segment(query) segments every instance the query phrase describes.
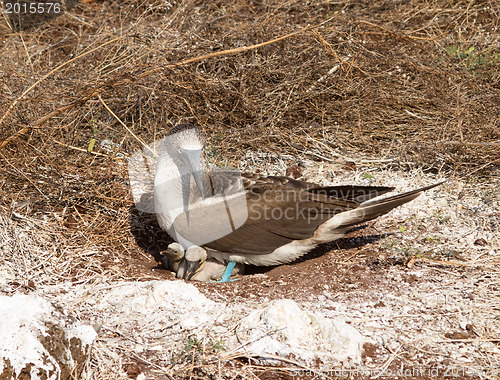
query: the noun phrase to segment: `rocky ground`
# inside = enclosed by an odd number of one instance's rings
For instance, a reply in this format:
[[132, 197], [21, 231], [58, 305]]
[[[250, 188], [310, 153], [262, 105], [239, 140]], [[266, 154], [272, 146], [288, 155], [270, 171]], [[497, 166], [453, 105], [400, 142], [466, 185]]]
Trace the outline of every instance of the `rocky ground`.
[[[248, 1], [72, 0], [48, 11], [23, 16], [9, 12], [10, 0], [0, 4], [0, 267], [0, 317], [0, 342], [1, 378], [69, 378], [106, 379], [222, 378], [226, 379], [353, 378], [358, 379], [499, 378], [499, 350], [500, 88], [500, 17], [498, 1], [413, 0], [405, 1]], [[417, 199], [290, 264], [272, 268], [247, 267], [247, 275], [229, 284], [184, 283], [160, 265], [159, 254], [172, 240], [158, 227], [155, 216], [135, 206], [126, 160], [183, 121], [200, 125], [208, 136], [207, 158], [213, 165], [296, 177], [322, 184], [353, 184], [391, 186], [403, 191], [447, 180]]]
[[[492, 197], [491, 188], [455, 180], [449, 180], [439, 187], [367, 225], [353, 231], [344, 239], [316, 249], [298, 262], [273, 268], [247, 267], [247, 274], [237, 281], [223, 284], [194, 282], [186, 283], [161, 267], [152, 256], [131, 257], [136, 268], [133, 278], [125, 279], [102, 276], [77, 284], [69, 282], [32, 288], [22, 286], [6, 276], [2, 286], [4, 294], [35, 294], [53, 302], [66, 313], [89, 325], [98, 326], [98, 333], [82, 375], [93, 377], [97, 369], [108, 376], [154, 378], [175, 377], [181, 375], [244, 378], [272, 373], [276, 376], [380, 378], [426, 378], [494, 378], [499, 365], [500, 353], [497, 345], [499, 326], [498, 260], [500, 256], [498, 220], [499, 200]], [[402, 191], [444, 179], [418, 172], [403, 174], [385, 170], [367, 168], [339, 174], [331, 164], [316, 166], [309, 164], [303, 174], [304, 178], [330, 184], [346, 183], [391, 185]], [[263, 158], [263, 167], [271, 171], [288, 164], [283, 159]], [[120, 268], [120, 261], [109, 265]]]

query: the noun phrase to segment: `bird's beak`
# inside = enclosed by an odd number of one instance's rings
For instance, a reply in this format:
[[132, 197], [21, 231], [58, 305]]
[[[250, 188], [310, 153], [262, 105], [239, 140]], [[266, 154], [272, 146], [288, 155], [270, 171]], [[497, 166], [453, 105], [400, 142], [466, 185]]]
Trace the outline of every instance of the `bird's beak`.
[[180, 279], [189, 280], [197, 273], [204, 269], [205, 261], [189, 261], [183, 258], [179, 265], [176, 273], [176, 277]]
[[201, 174], [201, 161], [202, 149], [194, 150], [182, 149], [182, 154], [183, 154], [188, 165], [191, 173], [192, 174], [199, 191], [203, 199], [205, 198], [204, 196], [202, 179]]
[[182, 259], [177, 270], [176, 274], [176, 278], [182, 279], [180, 278], [185, 278], [187, 266], [187, 261], [184, 259]]
[[190, 280], [193, 276], [195, 274], [201, 269], [201, 263], [197, 261], [186, 261], [187, 263], [187, 267], [184, 273], [184, 277], [182, 277], [186, 280]]

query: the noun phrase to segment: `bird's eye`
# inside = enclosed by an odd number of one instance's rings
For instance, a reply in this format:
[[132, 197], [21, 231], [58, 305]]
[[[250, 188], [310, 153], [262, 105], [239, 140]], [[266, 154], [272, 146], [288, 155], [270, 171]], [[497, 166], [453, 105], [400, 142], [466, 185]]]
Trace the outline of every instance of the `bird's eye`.
[[182, 151], [180, 147], [178, 150], [179, 155], [180, 154], [182, 154]]

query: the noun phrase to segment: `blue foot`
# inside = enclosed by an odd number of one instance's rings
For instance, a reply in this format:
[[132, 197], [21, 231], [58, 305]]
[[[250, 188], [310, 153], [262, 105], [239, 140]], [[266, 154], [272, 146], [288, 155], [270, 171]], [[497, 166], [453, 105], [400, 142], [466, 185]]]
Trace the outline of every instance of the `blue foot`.
[[231, 275], [236, 263], [231, 261], [227, 263], [227, 265], [223, 274], [220, 280], [216, 282], [221, 282], [236, 281], [230, 279]]

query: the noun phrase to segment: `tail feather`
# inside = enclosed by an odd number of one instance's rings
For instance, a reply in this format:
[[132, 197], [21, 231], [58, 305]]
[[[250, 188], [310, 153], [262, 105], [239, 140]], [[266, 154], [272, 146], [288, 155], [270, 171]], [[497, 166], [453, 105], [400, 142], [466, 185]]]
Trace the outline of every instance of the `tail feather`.
[[357, 209], [349, 211], [341, 225], [343, 227], [348, 227], [371, 220], [389, 212], [393, 209], [410, 201], [418, 197], [423, 192], [433, 188], [442, 184], [442, 182], [414, 190], [382, 199], [368, 201], [361, 204]]

